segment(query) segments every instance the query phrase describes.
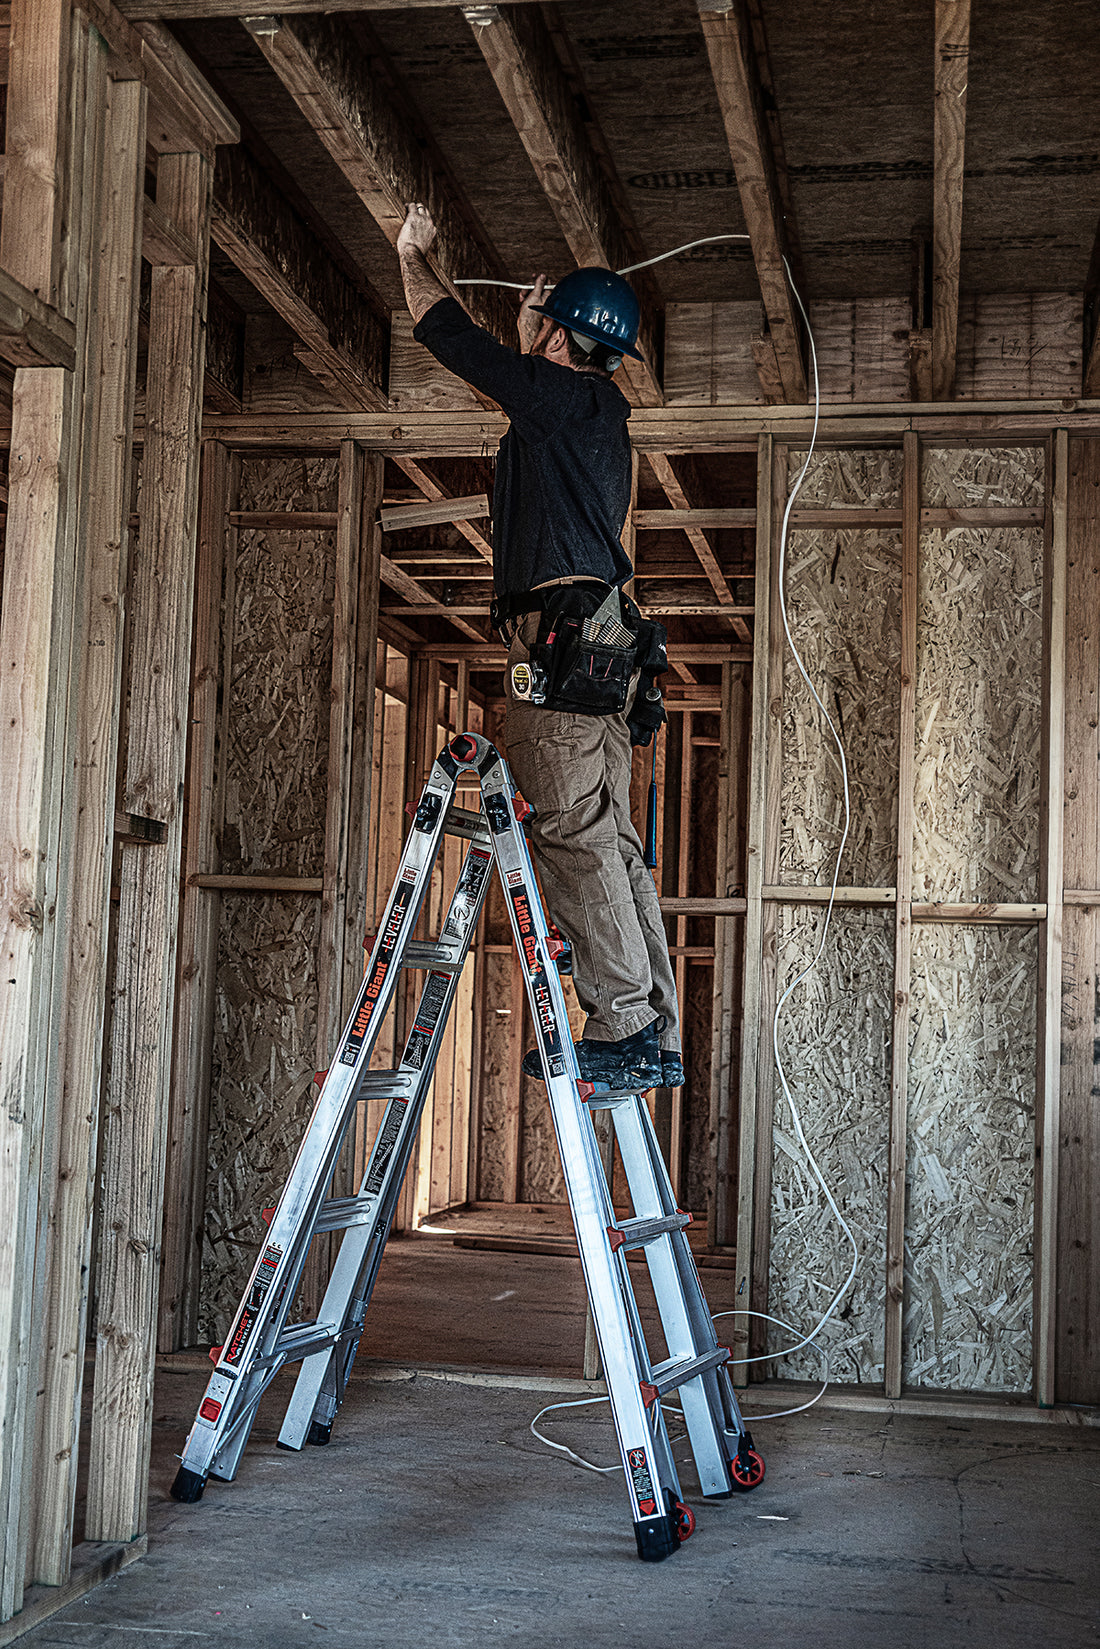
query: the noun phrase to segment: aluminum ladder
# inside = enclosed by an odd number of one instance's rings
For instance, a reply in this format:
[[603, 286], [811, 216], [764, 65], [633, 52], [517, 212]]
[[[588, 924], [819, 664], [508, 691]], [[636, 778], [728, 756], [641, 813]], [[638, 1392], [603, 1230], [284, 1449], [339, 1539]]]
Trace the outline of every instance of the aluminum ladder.
[[[489, 741], [468, 732], [453, 739], [436, 758], [420, 799], [360, 988], [225, 1344], [210, 1353], [216, 1360], [170, 1492], [180, 1502], [198, 1501], [208, 1478], [234, 1479], [261, 1397], [279, 1370], [290, 1361], [302, 1364], [277, 1440], [288, 1449], [327, 1442], [348, 1381], [449, 1015], [496, 862], [524, 975], [641, 1559], [656, 1562], [674, 1551], [695, 1525], [683, 1502], [661, 1400], [678, 1391], [702, 1494], [716, 1498], [756, 1486], [765, 1469], [745, 1427], [685, 1235], [690, 1216], [679, 1211], [642, 1095], [581, 1081], [556, 960], [561, 944], [548, 930], [522, 824], [530, 810], [516, 795], [506, 763]], [[326, 1198], [357, 1103], [370, 1098], [387, 1100], [357, 1196]], [[405, 968], [428, 973], [398, 1067], [390, 1072], [369, 1070], [372, 1050]], [[447, 832], [469, 841], [438, 941], [411, 938]], [[315, 1234], [344, 1231], [316, 1321], [287, 1322], [311, 1242]], [[630, 1279], [626, 1254], [643, 1250], [666, 1344], [664, 1359], [652, 1362]], [[631, 1196], [632, 1218], [616, 1217], [593, 1123], [596, 1111], [609, 1112]], [[472, 772], [480, 784], [482, 809], [470, 813], [454, 806], [458, 778]]]

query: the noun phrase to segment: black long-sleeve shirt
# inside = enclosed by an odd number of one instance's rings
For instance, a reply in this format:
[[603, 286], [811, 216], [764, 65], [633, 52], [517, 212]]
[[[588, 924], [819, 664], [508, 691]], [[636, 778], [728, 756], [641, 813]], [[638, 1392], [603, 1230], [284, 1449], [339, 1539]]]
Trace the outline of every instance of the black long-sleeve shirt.
[[621, 585], [633, 571], [620, 542], [631, 493], [631, 448], [626, 426], [631, 407], [611, 380], [508, 348], [476, 325], [454, 299], [447, 297], [434, 304], [412, 333], [445, 367], [497, 402], [510, 420], [497, 460], [492, 517], [495, 586], [498, 596], [517, 596], [546, 581], [582, 575]]

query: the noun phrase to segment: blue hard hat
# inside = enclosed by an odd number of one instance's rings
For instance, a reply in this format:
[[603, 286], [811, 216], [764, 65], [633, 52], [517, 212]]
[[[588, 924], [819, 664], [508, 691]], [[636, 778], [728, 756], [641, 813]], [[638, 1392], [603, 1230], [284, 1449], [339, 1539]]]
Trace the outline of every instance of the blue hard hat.
[[630, 285], [620, 276], [605, 268], [594, 266], [574, 270], [557, 283], [544, 304], [532, 307], [535, 312], [546, 315], [567, 329], [600, 343], [610, 350], [640, 360], [644, 359], [635, 346], [640, 320], [639, 302]]

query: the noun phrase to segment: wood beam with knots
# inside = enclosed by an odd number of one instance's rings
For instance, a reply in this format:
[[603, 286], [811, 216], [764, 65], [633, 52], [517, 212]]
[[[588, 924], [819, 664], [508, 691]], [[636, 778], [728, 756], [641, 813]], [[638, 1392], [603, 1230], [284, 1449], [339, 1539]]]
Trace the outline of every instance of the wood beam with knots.
[[953, 397], [956, 369], [964, 182], [964, 169], [970, 21], [970, 0], [935, 0], [935, 66], [932, 337], [932, 399], [940, 403]]
[[384, 382], [387, 328], [381, 316], [317, 242], [308, 225], [245, 148], [239, 146], [217, 150], [211, 235], [215, 242], [300, 339], [299, 360], [328, 386], [343, 406], [361, 410], [383, 410], [389, 405]]
[[765, 339], [771, 350], [757, 352], [758, 368], [767, 399], [776, 399], [772, 361], [784, 401], [799, 404], [807, 399], [807, 381], [801, 343], [801, 331], [783, 260], [787, 244], [784, 227], [785, 218], [766, 126], [748, 15], [743, 0], [697, 0], [699, 16], [731, 157], [769, 329]]
[[[395, 245], [409, 201], [423, 201], [431, 211], [438, 232], [427, 262], [454, 297], [456, 279], [500, 276], [499, 268], [491, 266], [454, 203], [458, 190], [437, 168], [411, 128], [407, 112], [397, 106], [375, 64], [365, 62], [360, 40], [351, 26], [338, 18], [320, 14], [283, 20], [271, 15], [241, 19], [309, 124], [391, 244]], [[475, 320], [505, 342], [515, 343], [515, 304], [496, 288], [463, 288], [461, 300]]]
[[[568, 83], [546, 24], [537, 8], [514, 11], [494, 5], [465, 6], [464, 14], [539, 181], [578, 266], [598, 265], [610, 269], [625, 268], [639, 259], [623, 225], [601, 162], [589, 141], [579, 110], [575, 91]], [[661, 406], [664, 400], [657, 369], [660, 298], [655, 283], [641, 272], [631, 278], [643, 310], [637, 346], [645, 358], [639, 363], [625, 356], [619, 373], [628, 397], [635, 405]]]

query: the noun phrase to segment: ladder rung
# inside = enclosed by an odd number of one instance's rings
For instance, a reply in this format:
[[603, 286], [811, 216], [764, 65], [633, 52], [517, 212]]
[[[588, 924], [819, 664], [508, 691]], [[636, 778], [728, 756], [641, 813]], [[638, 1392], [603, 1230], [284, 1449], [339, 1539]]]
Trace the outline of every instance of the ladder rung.
[[488, 836], [486, 821], [482, 813], [451, 806], [447, 813], [444, 824], [445, 834], [472, 840], [481, 835]]
[[584, 1103], [590, 1110], [595, 1111], [613, 1108], [638, 1098], [638, 1090], [631, 1090], [610, 1090], [593, 1093], [584, 1097]]
[[405, 948], [401, 961], [401, 967], [416, 969], [430, 969], [435, 971], [457, 973], [461, 971], [462, 961], [456, 957], [455, 948], [449, 943], [434, 941], [411, 941]]
[[339, 1324], [315, 1322], [295, 1325], [284, 1330], [271, 1353], [256, 1359], [252, 1366], [259, 1368], [269, 1367], [281, 1361], [301, 1359], [319, 1350], [333, 1347], [348, 1333], [357, 1331], [343, 1329]]
[[370, 1098], [388, 1098], [401, 1097], [411, 1092], [416, 1078], [413, 1073], [396, 1070], [378, 1070], [363, 1073], [356, 1087], [356, 1095], [357, 1099]]
[[608, 1233], [613, 1251], [619, 1249], [628, 1250], [642, 1247], [673, 1231], [682, 1230], [691, 1223], [691, 1214], [678, 1211], [673, 1215], [622, 1221], [618, 1227], [609, 1228]]
[[314, 1234], [346, 1229], [367, 1224], [378, 1204], [378, 1197], [368, 1197], [351, 1196], [346, 1198], [330, 1199], [322, 1204], [318, 1218], [313, 1228]]
[[730, 1352], [728, 1348], [719, 1346], [714, 1350], [691, 1359], [671, 1360], [654, 1368], [652, 1372], [652, 1383], [659, 1395], [663, 1396], [669, 1391], [677, 1389], [699, 1375], [729, 1362]]

